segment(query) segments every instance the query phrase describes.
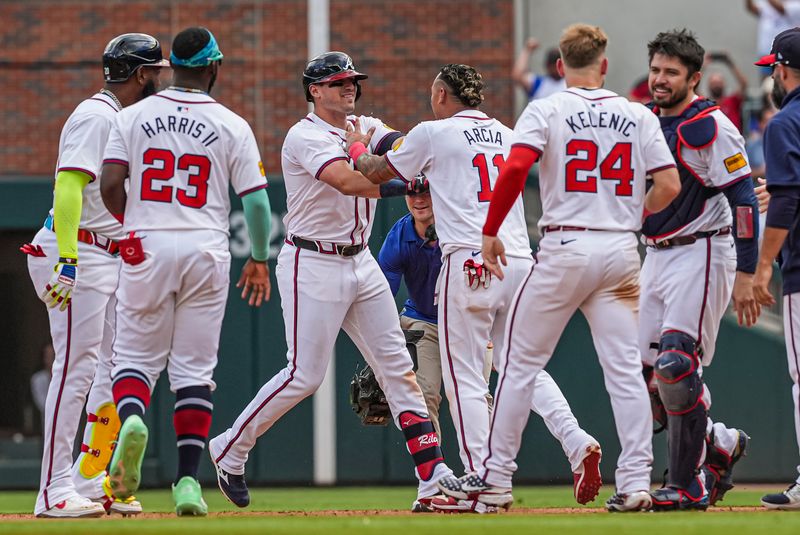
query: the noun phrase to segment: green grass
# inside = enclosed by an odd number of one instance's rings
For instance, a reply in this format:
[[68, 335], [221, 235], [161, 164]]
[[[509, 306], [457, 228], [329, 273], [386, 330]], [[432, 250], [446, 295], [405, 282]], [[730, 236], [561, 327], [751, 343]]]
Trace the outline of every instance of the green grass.
[[[258, 533], [267, 534], [324, 533], [328, 535], [354, 532], [409, 535], [453, 533], [459, 535], [478, 533], [485, 535], [517, 533], [533, 534], [548, 533], [587, 535], [629, 533], [644, 535], [667, 533], [674, 535], [731, 535], [740, 533], [795, 534], [800, 530], [800, 513], [735, 511], [699, 513], [579, 514], [422, 515], [404, 516], [379, 515], [373, 512], [354, 516], [243, 516], [237, 512], [283, 511], [368, 510], [408, 510], [415, 494], [414, 489], [401, 487], [291, 488], [253, 489], [251, 506], [243, 511], [226, 502], [216, 488], [209, 487], [204, 491], [211, 513], [229, 512], [233, 514], [204, 518], [156, 518], [54, 521], [30, 519], [16, 520], [0, 519], [0, 533], [116, 534], [134, 533], [138, 535], [191, 533], [197, 535], [208, 533]], [[569, 487], [521, 487], [514, 490], [517, 508], [576, 507]], [[34, 492], [1, 492], [0, 497], [0, 513], [30, 514], [35, 498]], [[138, 494], [147, 512], [171, 512], [171, 496], [168, 490], [149, 490]], [[726, 507], [757, 506], [764, 489], [743, 487], [731, 492], [723, 503]], [[599, 507], [612, 491], [604, 489], [594, 507]]]

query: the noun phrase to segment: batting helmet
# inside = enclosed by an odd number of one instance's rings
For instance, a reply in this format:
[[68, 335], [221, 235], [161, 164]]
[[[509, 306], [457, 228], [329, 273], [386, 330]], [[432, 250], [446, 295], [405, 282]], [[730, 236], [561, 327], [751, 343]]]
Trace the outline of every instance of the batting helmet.
[[163, 59], [161, 47], [159, 41], [150, 35], [139, 33], [131, 33], [118, 36], [111, 40], [106, 47], [102, 56], [105, 82], [123, 82], [129, 79], [141, 65], [157, 67], [169, 66], [169, 62]]
[[358, 81], [364, 79], [368, 78], [368, 76], [355, 70], [352, 59], [346, 53], [333, 51], [322, 54], [312, 59], [307, 65], [303, 73], [303, 86], [305, 91], [305, 95], [308, 102], [314, 102], [309, 90], [309, 86], [313, 84], [329, 82], [347, 78], [355, 78], [356, 92], [356, 101], [360, 97], [361, 91]]

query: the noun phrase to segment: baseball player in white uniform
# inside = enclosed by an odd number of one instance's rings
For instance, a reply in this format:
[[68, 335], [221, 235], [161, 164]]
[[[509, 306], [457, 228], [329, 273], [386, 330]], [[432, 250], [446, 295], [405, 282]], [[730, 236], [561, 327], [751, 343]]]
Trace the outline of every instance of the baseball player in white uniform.
[[[371, 366], [388, 401], [395, 423], [404, 433], [408, 450], [413, 458], [419, 483], [418, 498], [424, 498], [436, 493], [436, 479], [452, 473], [444, 463], [437, 436], [426, 412], [424, 399], [417, 384], [389, 285], [367, 245], [375, 216], [376, 198], [395, 192], [406, 194], [404, 182], [378, 187], [355, 171], [344, 147], [347, 123], [356, 120], [352, 114], [361, 91], [359, 82], [367, 76], [356, 71], [348, 54], [330, 51], [311, 60], [304, 71], [303, 82], [307, 101], [314, 103], [314, 110], [289, 130], [282, 149], [282, 170], [287, 190], [286, 241], [278, 257], [277, 276], [288, 345], [287, 365], [265, 384], [228, 430], [209, 441], [209, 452], [216, 465], [220, 489], [236, 506], [248, 506], [249, 496], [244, 479], [245, 462], [257, 439], [298, 402], [315, 392], [322, 381], [340, 328], [345, 330]], [[361, 116], [360, 122], [377, 131], [371, 148], [377, 152], [387, 150], [400, 135], [374, 118]]]
[[[127, 515], [141, 512], [141, 504], [133, 498], [113, 501], [106, 484], [106, 469], [119, 428], [119, 423], [111, 391], [111, 342], [114, 332], [114, 296], [119, 272], [118, 239], [123, 236], [120, 224], [105, 209], [101, 201], [98, 177], [104, 149], [112, 123], [120, 110], [155, 92], [159, 84], [159, 67], [165, 66], [159, 42], [147, 34], [124, 34], [110, 41], [103, 54], [106, 87], [81, 103], [69, 117], [61, 133], [54, 194], [54, 206], [32, 243], [25, 246], [31, 278], [42, 299], [49, 307], [50, 328], [56, 356], [44, 412], [44, 446], [40, 488], [35, 507], [36, 516], [54, 518], [100, 516], [107, 510]], [[73, 445], [85, 400], [88, 419], [79, 458], [72, 463]]]
[[[404, 179], [423, 173], [430, 185], [443, 261], [438, 287], [438, 323], [444, 383], [466, 473], [476, 471], [486, 454], [483, 445], [489, 429], [488, 387], [484, 372], [485, 350], [488, 339], [493, 342], [496, 357], [503, 354], [505, 328], [514, 294], [530, 270], [533, 263], [521, 195], [517, 197], [510, 215], [499, 234], [507, 245], [508, 260], [507, 280], [496, 280], [483, 268], [480, 253], [480, 230], [487, 213], [494, 183], [512, 144], [513, 131], [478, 109], [483, 100], [481, 75], [471, 66], [450, 63], [440, 70], [432, 85], [431, 103], [436, 120], [420, 123], [409, 132], [398, 147], [384, 156], [360, 154], [355, 165], [368, 178], [377, 182], [396, 176]], [[542, 416], [548, 428], [561, 443], [575, 475], [575, 495], [578, 502], [584, 504], [595, 499], [601, 484], [599, 465], [601, 453], [598, 442], [580, 428], [559, 388], [547, 372], [538, 373], [530, 408]], [[471, 510], [484, 504], [445, 497], [432, 500], [433, 508], [450, 511]], [[347, 134], [351, 153], [371, 137], [355, 131]], [[498, 360], [493, 363], [499, 370], [503, 364]]]
[[693, 92], [700, 80], [705, 51], [689, 31], [660, 32], [648, 45], [650, 61], [649, 84], [664, 135], [677, 162], [682, 184], [681, 193], [663, 212], [647, 216], [641, 229], [648, 248], [641, 275], [640, 349], [653, 393], [663, 406], [668, 436], [669, 460], [665, 487], [653, 493], [653, 510], [704, 509], [717, 501], [733, 486], [731, 469], [744, 454], [749, 439], [744, 432], [713, 421], [707, 416], [711, 398], [702, 381], [702, 368], [712, 363], [720, 322], [732, 297], [740, 324], [754, 325], [760, 312], [752, 287], [758, 252], [758, 210], [743, 139], [738, 130], [713, 102], [700, 98]]
[[[223, 56], [212, 33], [205, 28], [195, 27], [181, 31], [173, 40], [170, 62], [174, 71], [174, 85], [117, 115], [105, 152], [101, 191], [108, 210], [122, 219], [126, 238], [120, 242], [122, 265], [117, 296], [117, 331], [114, 343], [113, 392], [122, 426], [110, 468], [111, 486], [116, 496], [125, 498], [138, 488], [148, 431], [142, 419], [159, 374], [167, 367], [171, 389], [176, 395], [174, 422], [178, 453], [178, 470], [172, 490], [177, 515], [205, 515], [207, 510], [196, 475], [211, 423], [213, 379], [221, 328], [228, 292], [230, 261], [228, 237], [230, 203], [228, 189], [230, 185], [242, 199], [252, 245], [251, 257], [245, 265], [239, 285], [244, 286], [243, 299], [250, 295], [250, 304], [258, 306], [269, 297], [268, 244], [270, 207], [266, 192], [267, 183], [253, 132], [246, 121], [209, 96]], [[124, 182], [129, 175], [131, 183], [126, 197]]]
[[[609, 510], [635, 510], [650, 507], [651, 427], [648, 400], [635, 338], [630, 335], [637, 330], [639, 256], [634, 232], [639, 228], [644, 208], [656, 212], [668, 205], [680, 189], [674, 163], [658, 124], [645, 108], [602, 88], [607, 67], [605, 52], [607, 37], [600, 28], [579, 24], [568, 27], [561, 36], [559, 69], [566, 74], [567, 91], [530, 103], [516, 124], [514, 143], [494, 189], [483, 234], [482, 256], [484, 265], [496, 277], [513, 276], [513, 258], [508, 256], [498, 231], [521, 191], [530, 166], [541, 156], [540, 181], [543, 211], [539, 226], [543, 236], [535, 260], [511, 304], [490, 430], [484, 446], [485, 458], [476, 472], [457, 479], [450, 476], [439, 481], [440, 490], [458, 499], [474, 499], [497, 506], [508, 506], [512, 502], [511, 481], [516, 467], [515, 460], [529, 413], [527, 405], [516, 402], [536, 396], [538, 374], [547, 364], [568, 320], [579, 308], [589, 322], [611, 402], [622, 449], [616, 471], [617, 493], [606, 503]], [[646, 175], [652, 176], [654, 185], [645, 196]]]

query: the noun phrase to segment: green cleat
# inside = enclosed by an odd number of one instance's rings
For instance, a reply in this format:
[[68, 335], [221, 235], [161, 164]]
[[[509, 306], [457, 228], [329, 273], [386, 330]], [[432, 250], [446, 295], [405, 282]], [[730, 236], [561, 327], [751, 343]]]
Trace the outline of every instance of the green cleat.
[[190, 476], [184, 476], [179, 480], [177, 484], [173, 484], [172, 489], [173, 498], [176, 504], [175, 511], [178, 516], [206, 516], [208, 511], [207, 505], [202, 497], [202, 490], [198, 481]]
[[148, 428], [138, 415], [132, 415], [126, 419], [120, 430], [118, 440], [110, 463], [109, 484], [115, 498], [125, 500], [132, 496], [138, 489], [141, 481], [141, 468], [148, 438]]

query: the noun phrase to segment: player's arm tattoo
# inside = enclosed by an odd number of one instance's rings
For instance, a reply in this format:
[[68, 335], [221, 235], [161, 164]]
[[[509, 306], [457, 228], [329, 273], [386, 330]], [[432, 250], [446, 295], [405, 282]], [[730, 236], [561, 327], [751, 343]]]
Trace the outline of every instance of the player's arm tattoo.
[[360, 172], [373, 183], [378, 184], [385, 182], [396, 177], [396, 173], [389, 165], [385, 157], [364, 153], [356, 160], [356, 169]]

